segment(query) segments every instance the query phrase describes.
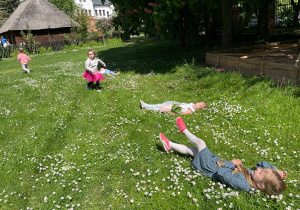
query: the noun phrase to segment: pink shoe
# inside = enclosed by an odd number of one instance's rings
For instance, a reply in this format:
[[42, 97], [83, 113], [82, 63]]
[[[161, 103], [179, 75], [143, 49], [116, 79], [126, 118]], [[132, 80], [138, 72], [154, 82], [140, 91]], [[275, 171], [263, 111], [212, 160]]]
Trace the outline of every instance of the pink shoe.
[[179, 116], [176, 120], [176, 125], [178, 126], [179, 130], [181, 133], [186, 129], [187, 129], [186, 125], [185, 124], [183, 121], [184, 120], [180, 117]]
[[165, 137], [161, 132], [160, 134], [160, 139], [163, 145], [166, 152], [168, 152], [169, 150], [173, 150], [172, 149], [169, 145], [170, 140]]

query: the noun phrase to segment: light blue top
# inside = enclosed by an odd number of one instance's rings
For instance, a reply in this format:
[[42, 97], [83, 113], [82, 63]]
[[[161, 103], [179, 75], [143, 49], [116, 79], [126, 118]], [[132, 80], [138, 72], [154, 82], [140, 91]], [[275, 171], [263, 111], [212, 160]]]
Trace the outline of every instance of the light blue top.
[[[220, 159], [206, 147], [197, 154], [192, 163], [192, 166], [198, 169], [203, 174], [209, 177], [216, 179], [216, 180], [229, 185], [234, 189], [242, 191], [251, 191], [252, 187], [250, 185], [246, 180], [245, 176], [242, 173], [238, 172], [234, 174], [231, 173], [235, 170], [235, 164], [231, 161], [225, 161], [225, 165], [221, 167], [220, 168], [217, 164], [217, 160]], [[276, 167], [269, 163], [264, 161], [260, 161], [262, 162], [257, 163], [255, 169], [260, 168], [265, 168], [276, 169]], [[250, 174], [253, 170], [247, 168]]]

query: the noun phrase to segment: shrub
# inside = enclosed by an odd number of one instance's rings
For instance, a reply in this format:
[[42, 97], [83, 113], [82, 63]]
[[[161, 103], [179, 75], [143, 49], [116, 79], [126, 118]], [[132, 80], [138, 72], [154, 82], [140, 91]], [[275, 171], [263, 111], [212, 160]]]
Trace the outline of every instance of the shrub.
[[75, 49], [75, 45], [73, 44], [69, 45], [65, 45], [63, 49], [64, 50], [71, 50]]
[[113, 39], [108, 39], [106, 40], [106, 44], [109, 45], [117, 44], [122, 42], [122, 39], [117, 37]]
[[37, 51], [38, 51], [38, 54], [44, 53], [48, 50], [43, 46], [39, 47]]

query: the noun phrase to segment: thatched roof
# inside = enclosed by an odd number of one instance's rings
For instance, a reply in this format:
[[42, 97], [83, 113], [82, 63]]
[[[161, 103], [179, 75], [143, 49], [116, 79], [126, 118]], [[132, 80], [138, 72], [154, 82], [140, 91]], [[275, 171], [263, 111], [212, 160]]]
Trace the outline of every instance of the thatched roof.
[[0, 34], [10, 31], [21, 30], [27, 30], [26, 23], [28, 23], [31, 30], [51, 29], [60, 28], [71, 27], [70, 20], [76, 25], [74, 26], [79, 26], [79, 24], [70, 18], [63, 12], [61, 11], [55, 6], [46, 0], [26, 0], [22, 2], [5, 23], [4, 23], [0, 29]]

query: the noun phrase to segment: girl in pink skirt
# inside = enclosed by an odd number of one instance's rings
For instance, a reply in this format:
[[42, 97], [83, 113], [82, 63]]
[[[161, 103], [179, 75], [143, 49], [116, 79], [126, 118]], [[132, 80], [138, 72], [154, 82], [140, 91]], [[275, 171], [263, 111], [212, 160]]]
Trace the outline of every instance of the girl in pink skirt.
[[87, 89], [89, 89], [91, 85], [95, 82], [96, 82], [96, 90], [99, 92], [101, 92], [100, 85], [100, 81], [106, 80], [98, 70], [98, 62], [100, 62], [105, 68], [106, 66], [106, 64], [101, 60], [96, 57], [96, 55], [95, 51], [90, 49], [89, 51], [88, 49], [88, 58], [85, 63], [85, 66], [86, 70], [82, 77], [86, 78], [89, 81], [86, 86]]

